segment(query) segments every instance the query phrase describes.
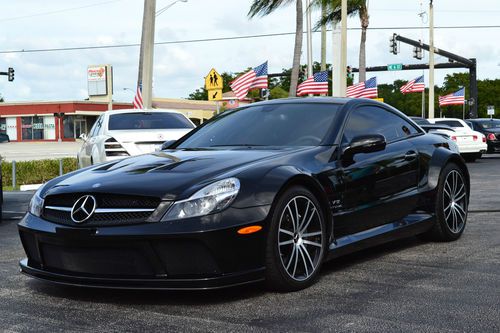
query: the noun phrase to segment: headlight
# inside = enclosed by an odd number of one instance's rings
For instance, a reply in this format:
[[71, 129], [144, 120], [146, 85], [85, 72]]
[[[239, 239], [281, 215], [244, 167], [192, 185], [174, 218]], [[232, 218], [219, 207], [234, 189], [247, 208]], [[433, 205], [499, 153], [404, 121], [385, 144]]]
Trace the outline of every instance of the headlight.
[[222, 210], [230, 205], [236, 197], [240, 188], [240, 181], [236, 178], [230, 178], [218, 181], [207, 186], [197, 192], [187, 199], [175, 202], [162, 219], [162, 221], [168, 221], [206, 215], [212, 213]]
[[42, 187], [40, 187], [35, 193], [32, 198], [29, 204], [29, 209], [28, 209], [30, 213], [38, 217], [40, 217], [43, 209], [44, 199], [40, 198], [40, 194]]

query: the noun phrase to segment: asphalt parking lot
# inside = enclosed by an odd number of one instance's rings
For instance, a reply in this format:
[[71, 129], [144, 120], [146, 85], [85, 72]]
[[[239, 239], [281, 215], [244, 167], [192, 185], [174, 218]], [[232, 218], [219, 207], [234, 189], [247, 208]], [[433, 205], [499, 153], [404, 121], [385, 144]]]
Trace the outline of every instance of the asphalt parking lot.
[[34, 280], [19, 273], [17, 263], [24, 255], [17, 235], [16, 224], [30, 197], [29, 193], [7, 193], [4, 208], [4, 218], [0, 224], [0, 330], [9, 332], [28, 331], [46, 332], [67, 331], [105, 331], [109, 332], [140, 331], [313, 331], [371, 332], [500, 332], [500, 204], [500, 156], [489, 156], [469, 165], [472, 181], [470, 209], [466, 231], [459, 241], [451, 243], [430, 243], [411, 238], [370, 249], [329, 262], [324, 266], [319, 281], [309, 289], [287, 294], [268, 292], [259, 284], [217, 291], [203, 292], [159, 292], [87, 289], [55, 286]]

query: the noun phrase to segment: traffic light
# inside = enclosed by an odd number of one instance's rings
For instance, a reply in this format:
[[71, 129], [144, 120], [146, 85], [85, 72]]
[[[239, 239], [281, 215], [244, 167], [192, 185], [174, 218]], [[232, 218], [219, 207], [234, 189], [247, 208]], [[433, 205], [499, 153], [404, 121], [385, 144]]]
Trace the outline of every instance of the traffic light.
[[[413, 57], [420, 60], [423, 58], [423, 51], [421, 46], [415, 46], [413, 50]], [[422, 46], [422, 42], [420, 39], [419, 41]]]
[[13, 68], [9, 67], [8, 70], [8, 81], [12, 82], [13, 80], [14, 82], [14, 74], [15, 70]]
[[423, 58], [422, 49], [421, 47], [414, 47], [413, 52], [413, 57], [420, 60]]
[[398, 46], [396, 38], [397, 34], [393, 34], [390, 39], [390, 52], [396, 55], [398, 52]]

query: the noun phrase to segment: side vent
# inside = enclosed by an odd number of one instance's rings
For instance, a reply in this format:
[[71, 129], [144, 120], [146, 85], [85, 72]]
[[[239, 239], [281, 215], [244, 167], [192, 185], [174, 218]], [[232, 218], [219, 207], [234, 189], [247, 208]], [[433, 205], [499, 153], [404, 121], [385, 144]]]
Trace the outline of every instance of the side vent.
[[116, 141], [117, 140], [111, 137], [104, 142], [106, 156], [130, 156], [129, 154], [121, 144]]

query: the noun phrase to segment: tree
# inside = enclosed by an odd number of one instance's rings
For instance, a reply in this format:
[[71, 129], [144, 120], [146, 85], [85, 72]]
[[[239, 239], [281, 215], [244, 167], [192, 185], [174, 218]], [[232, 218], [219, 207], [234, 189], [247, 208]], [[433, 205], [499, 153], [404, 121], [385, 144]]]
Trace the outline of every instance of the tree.
[[248, 17], [252, 18], [258, 15], [261, 16], [265, 16], [273, 12], [278, 8], [288, 5], [295, 1], [296, 5], [296, 26], [295, 39], [292, 68], [290, 81], [289, 96], [291, 97], [295, 97], [297, 88], [301, 54], [303, 37], [303, 11], [302, 0], [253, 0], [253, 2], [248, 13]]
[[[358, 15], [361, 23], [361, 36], [359, 56], [359, 82], [362, 82], [366, 80], [366, 36], [369, 23], [369, 17], [367, 4], [368, 0], [347, 0], [347, 12], [348, 16], [353, 16]], [[322, 25], [330, 23], [338, 23], [341, 19], [341, 0], [314, 0], [313, 4], [316, 6], [326, 6], [327, 10], [327, 14], [322, 16], [316, 26], [319, 27]]]

